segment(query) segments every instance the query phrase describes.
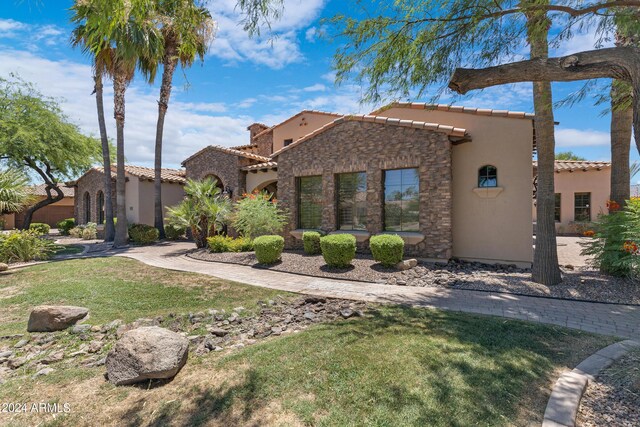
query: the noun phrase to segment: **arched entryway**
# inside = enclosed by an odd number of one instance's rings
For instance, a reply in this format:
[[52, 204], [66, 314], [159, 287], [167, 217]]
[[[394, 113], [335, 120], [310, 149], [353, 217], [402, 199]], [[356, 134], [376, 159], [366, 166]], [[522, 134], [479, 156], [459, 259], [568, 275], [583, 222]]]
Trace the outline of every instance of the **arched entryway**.
[[270, 180], [272, 181], [267, 181], [263, 183], [262, 183], [255, 188], [254, 191], [263, 191], [263, 190], [270, 194], [272, 194], [274, 198], [277, 198], [277, 180]]
[[91, 198], [89, 192], [85, 192], [83, 197], [84, 211], [84, 222], [85, 224], [91, 222]]
[[211, 179], [215, 181], [216, 182], [216, 186], [222, 191], [224, 190], [224, 184], [222, 180], [217, 176], [214, 174], [208, 174], [203, 178], [204, 180], [209, 179]]

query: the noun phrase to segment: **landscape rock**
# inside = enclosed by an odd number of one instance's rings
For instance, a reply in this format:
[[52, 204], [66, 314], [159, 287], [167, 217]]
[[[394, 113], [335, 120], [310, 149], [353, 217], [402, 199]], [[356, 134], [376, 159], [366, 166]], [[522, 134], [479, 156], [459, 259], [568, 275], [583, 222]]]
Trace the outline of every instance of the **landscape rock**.
[[71, 333], [74, 334], [80, 334], [88, 332], [92, 329], [92, 326], [87, 324], [79, 324], [81, 325], [76, 325], [71, 329]]
[[36, 378], [41, 376], [45, 376], [50, 374], [50, 373], [54, 372], [54, 369], [49, 367], [45, 368], [44, 368], [36, 372], [33, 377]]
[[42, 305], [34, 308], [30, 315], [27, 328], [28, 332], [47, 332], [63, 330], [73, 325], [78, 321], [86, 317], [90, 311], [87, 308], [71, 306], [50, 306]]
[[0, 263], [0, 272], [7, 271], [8, 269], [8, 265], [5, 263]]
[[64, 356], [64, 351], [61, 350], [53, 353], [49, 355], [39, 362], [46, 365], [58, 362], [63, 360]]
[[207, 330], [210, 333], [215, 336], [220, 337], [226, 336], [229, 332], [227, 330], [220, 328], [212, 327], [208, 327]]
[[14, 345], [14, 348], [18, 348], [18, 349], [23, 347], [27, 344], [28, 344], [30, 340], [27, 338], [21, 340]]
[[22, 366], [28, 361], [26, 357], [16, 357], [18, 358], [9, 359], [7, 365], [10, 369], [17, 369]]
[[404, 271], [409, 270], [417, 266], [418, 263], [416, 259], [410, 259], [399, 262], [395, 267], [397, 270]]
[[108, 381], [116, 385], [125, 385], [132, 384], [150, 379], [166, 379], [174, 377], [187, 362], [189, 341], [181, 335], [166, 329], [155, 326], [141, 327], [127, 332], [115, 343], [114, 347], [107, 356], [106, 365]]

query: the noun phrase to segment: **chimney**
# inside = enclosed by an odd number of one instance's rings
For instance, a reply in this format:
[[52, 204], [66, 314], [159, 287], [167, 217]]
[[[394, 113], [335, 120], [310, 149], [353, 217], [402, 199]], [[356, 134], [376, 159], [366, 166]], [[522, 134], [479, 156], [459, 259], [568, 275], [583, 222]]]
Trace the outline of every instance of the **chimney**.
[[269, 127], [261, 123], [254, 123], [250, 125], [246, 129], [250, 131], [250, 143], [253, 143], [253, 139], [256, 135], [265, 130]]

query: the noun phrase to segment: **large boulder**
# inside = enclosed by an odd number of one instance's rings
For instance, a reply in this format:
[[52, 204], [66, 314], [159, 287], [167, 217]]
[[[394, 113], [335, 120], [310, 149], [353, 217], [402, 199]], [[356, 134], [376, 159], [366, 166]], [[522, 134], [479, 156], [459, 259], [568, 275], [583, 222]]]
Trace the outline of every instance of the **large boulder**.
[[50, 306], [44, 305], [33, 308], [29, 318], [27, 330], [30, 332], [47, 332], [63, 330], [73, 325], [79, 320], [85, 318], [89, 312], [87, 308], [71, 306]]
[[127, 385], [151, 379], [166, 379], [174, 377], [187, 362], [189, 339], [169, 330], [155, 326], [148, 327], [142, 327], [128, 331], [118, 340], [107, 356], [106, 361], [107, 377], [110, 382], [116, 385]]

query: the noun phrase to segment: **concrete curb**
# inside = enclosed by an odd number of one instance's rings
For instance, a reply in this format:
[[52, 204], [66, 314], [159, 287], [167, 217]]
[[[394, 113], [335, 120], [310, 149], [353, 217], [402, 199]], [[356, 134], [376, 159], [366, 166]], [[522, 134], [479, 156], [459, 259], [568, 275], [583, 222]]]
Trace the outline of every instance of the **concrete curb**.
[[574, 427], [581, 399], [589, 381], [594, 381], [598, 374], [633, 348], [640, 347], [640, 342], [632, 340], [625, 340], [603, 348], [583, 361], [572, 371], [562, 374], [555, 384], [546, 408], [542, 425], [544, 427]]

